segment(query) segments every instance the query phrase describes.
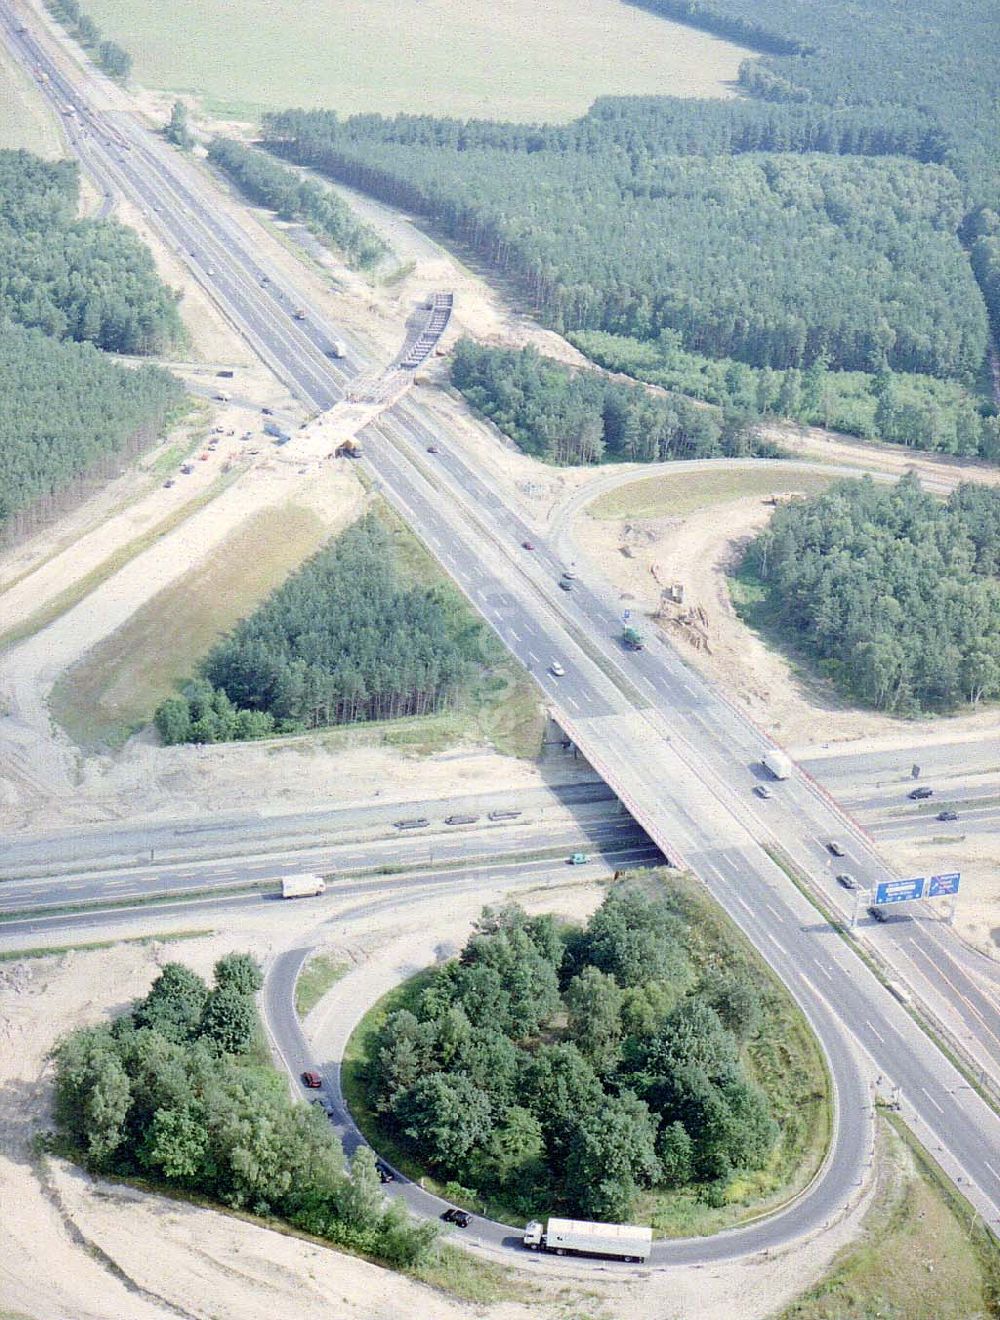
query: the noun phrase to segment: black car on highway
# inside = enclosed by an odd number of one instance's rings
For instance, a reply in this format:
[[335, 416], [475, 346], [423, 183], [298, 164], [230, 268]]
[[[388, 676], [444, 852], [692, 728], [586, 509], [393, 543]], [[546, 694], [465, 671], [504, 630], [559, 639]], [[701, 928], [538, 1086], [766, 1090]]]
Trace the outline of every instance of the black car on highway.
[[912, 800], [921, 800], [929, 798], [933, 795], [934, 790], [926, 786], [921, 786], [910, 791], [908, 797]]
[[472, 1221], [472, 1215], [465, 1211], [457, 1208], [452, 1207], [443, 1212], [440, 1217], [444, 1221], [455, 1225], [460, 1228], [467, 1228]]
[[941, 821], [954, 821], [958, 819], [958, 813], [952, 810], [943, 810], [937, 814], [936, 820]]
[[876, 905], [869, 905], [867, 911], [870, 917], [877, 922], [882, 923], [888, 920], [888, 913], [882, 908]]
[[385, 1184], [395, 1181], [395, 1176], [393, 1171], [383, 1160], [376, 1160], [376, 1169], [381, 1183]]

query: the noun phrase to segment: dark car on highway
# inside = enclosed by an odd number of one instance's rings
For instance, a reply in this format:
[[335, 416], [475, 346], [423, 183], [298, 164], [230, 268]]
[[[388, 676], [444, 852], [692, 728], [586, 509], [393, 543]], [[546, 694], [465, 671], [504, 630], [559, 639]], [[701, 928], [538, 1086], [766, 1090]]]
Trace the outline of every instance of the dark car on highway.
[[827, 850], [835, 857], [844, 857], [845, 853], [843, 848], [837, 841], [831, 840], [826, 843]]
[[526, 540], [521, 543], [523, 548], [526, 550], [532, 551], [536, 548], [533, 543], [527, 540]]
[[869, 916], [877, 922], [881, 923], [888, 920], [888, 914], [884, 909], [876, 905], [870, 905], [867, 909]]
[[922, 786], [909, 791], [908, 797], [912, 800], [921, 800], [929, 798], [933, 795], [933, 788]]
[[452, 1207], [443, 1212], [440, 1217], [443, 1221], [454, 1224], [458, 1227], [463, 1228], [468, 1227], [472, 1220], [472, 1216], [468, 1212]]
[[301, 1079], [304, 1086], [311, 1089], [319, 1089], [322, 1085], [322, 1079], [318, 1073], [312, 1070], [308, 1070], [301, 1073]]
[[848, 873], [841, 873], [836, 876], [837, 882], [846, 889], [855, 891], [858, 887], [858, 882], [853, 876]]
[[937, 814], [936, 819], [940, 821], [954, 821], [958, 819], [958, 813], [952, 810], [943, 810]]
[[383, 1160], [376, 1160], [376, 1169], [381, 1183], [385, 1184], [395, 1180], [395, 1176], [393, 1171]]

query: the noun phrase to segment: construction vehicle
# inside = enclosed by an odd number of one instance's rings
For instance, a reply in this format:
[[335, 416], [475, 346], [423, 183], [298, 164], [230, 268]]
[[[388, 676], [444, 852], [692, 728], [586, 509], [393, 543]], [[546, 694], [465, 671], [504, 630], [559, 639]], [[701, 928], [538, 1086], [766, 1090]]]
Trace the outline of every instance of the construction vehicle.
[[778, 780], [785, 780], [791, 777], [794, 768], [791, 759], [783, 752], [777, 749], [770, 749], [762, 758], [762, 765]]
[[622, 635], [622, 641], [625, 648], [630, 651], [641, 651], [644, 647], [644, 641], [642, 636], [634, 627], [628, 626], [624, 628]]
[[347, 437], [337, 446], [334, 452], [335, 457], [346, 457], [354, 459], [361, 458], [363, 451], [362, 446], [359, 441], [352, 437]]
[[326, 885], [325, 880], [319, 876], [311, 874], [301, 874], [282, 878], [282, 898], [287, 899], [305, 897], [320, 896], [326, 891]]
[[579, 1254], [598, 1256], [636, 1262], [648, 1260], [652, 1246], [652, 1231], [650, 1227], [549, 1218], [545, 1227], [538, 1221], [529, 1222], [524, 1230], [523, 1245], [532, 1250], [544, 1250], [558, 1255]]

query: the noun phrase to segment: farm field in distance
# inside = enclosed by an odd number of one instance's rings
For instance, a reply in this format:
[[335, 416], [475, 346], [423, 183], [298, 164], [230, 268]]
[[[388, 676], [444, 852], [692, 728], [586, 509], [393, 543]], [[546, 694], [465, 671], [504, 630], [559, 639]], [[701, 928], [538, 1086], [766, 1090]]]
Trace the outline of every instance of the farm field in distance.
[[48, 159], [64, 155], [56, 120], [24, 74], [13, 66], [4, 51], [0, 50], [0, 149], [26, 149]]
[[388, 7], [357, 0], [323, 0], [305, 7], [290, 0], [247, 0], [239, 6], [207, 5], [200, 0], [182, 0], [168, 8], [134, 4], [127, 0], [92, 0], [87, 9], [103, 30], [133, 54], [135, 80], [171, 92], [201, 95], [216, 112], [252, 117], [261, 110], [294, 106], [336, 109], [340, 113], [379, 112], [557, 122], [579, 116], [600, 95], [725, 96], [748, 50], [613, 0], [551, 0], [543, 6], [524, 0], [495, 5], [482, 0], [402, 0]]

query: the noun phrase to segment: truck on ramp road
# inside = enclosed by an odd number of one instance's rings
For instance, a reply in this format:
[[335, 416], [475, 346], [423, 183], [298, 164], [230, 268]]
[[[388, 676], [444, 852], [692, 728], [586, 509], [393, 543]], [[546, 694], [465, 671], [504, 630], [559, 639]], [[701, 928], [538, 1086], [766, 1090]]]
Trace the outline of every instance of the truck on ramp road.
[[635, 1262], [644, 1261], [649, 1257], [652, 1245], [652, 1231], [650, 1227], [549, 1218], [545, 1227], [538, 1221], [532, 1221], [524, 1228], [523, 1245], [533, 1250], [543, 1250], [558, 1254], [582, 1254]]

